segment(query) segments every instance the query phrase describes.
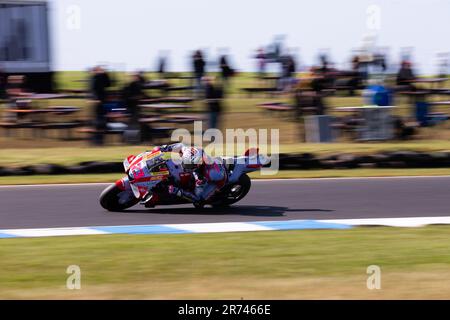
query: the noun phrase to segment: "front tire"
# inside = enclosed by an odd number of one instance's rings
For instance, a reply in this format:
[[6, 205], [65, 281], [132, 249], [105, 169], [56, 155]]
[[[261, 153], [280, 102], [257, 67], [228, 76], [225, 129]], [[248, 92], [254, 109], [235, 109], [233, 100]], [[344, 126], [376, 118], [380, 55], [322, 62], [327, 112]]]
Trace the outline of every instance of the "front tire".
[[100, 196], [99, 201], [102, 207], [108, 211], [117, 212], [122, 211], [131, 207], [137, 204], [140, 200], [133, 196], [127, 201], [123, 203], [119, 203], [119, 194], [123, 191], [114, 184], [112, 184], [103, 191]]

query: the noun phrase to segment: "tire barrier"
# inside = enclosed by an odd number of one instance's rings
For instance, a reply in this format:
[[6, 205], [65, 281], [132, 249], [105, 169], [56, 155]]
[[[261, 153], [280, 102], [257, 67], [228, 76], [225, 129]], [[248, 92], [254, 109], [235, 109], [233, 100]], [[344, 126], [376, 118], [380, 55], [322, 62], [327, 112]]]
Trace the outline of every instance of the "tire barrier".
[[[279, 154], [279, 170], [302, 170], [325, 169], [344, 169], [367, 168], [450, 168], [450, 151], [430, 152], [398, 151], [393, 152], [385, 152], [368, 155], [359, 155], [347, 153], [317, 156], [311, 153]], [[31, 165], [19, 167], [0, 167], [0, 176], [52, 175], [71, 174], [91, 174], [114, 173], [123, 173], [123, 167], [122, 162], [105, 162], [91, 161], [67, 166], [52, 164], [45, 164]]]

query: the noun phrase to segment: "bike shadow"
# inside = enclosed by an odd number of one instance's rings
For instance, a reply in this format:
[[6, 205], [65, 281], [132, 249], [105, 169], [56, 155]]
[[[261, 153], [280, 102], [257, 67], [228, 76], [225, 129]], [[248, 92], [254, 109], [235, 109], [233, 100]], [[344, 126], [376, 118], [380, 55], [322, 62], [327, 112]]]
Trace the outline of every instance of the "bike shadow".
[[193, 207], [159, 208], [140, 210], [127, 210], [124, 212], [133, 213], [152, 214], [185, 215], [232, 215], [249, 216], [272, 217], [282, 217], [288, 212], [302, 213], [309, 212], [332, 212], [335, 210], [319, 209], [295, 209], [279, 206], [247, 206], [233, 206], [225, 208], [211, 208], [207, 207], [202, 209], [198, 209]]

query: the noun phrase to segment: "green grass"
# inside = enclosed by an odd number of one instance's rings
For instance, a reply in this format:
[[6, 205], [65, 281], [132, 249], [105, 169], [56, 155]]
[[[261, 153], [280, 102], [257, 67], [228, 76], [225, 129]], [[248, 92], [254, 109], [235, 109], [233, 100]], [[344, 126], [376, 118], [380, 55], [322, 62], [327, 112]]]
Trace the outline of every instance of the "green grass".
[[[203, 298], [246, 298], [348, 298], [450, 298], [449, 278], [450, 258], [448, 251], [450, 242], [448, 225], [428, 227], [403, 229], [393, 228], [358, 228], [350, 230], [320, 230], [185, 235], [114, 235], [24, 239], [2, 239], [0, 249], [0, 298]], [[79, 265], [82, 273], [82, 289], [78, 291], [65, 290], [66, 268], [70, 265]], [[370, 265], [379, 265], [382, 271], [382, 290], [373, 292], [366, 289], [366, 268]]]

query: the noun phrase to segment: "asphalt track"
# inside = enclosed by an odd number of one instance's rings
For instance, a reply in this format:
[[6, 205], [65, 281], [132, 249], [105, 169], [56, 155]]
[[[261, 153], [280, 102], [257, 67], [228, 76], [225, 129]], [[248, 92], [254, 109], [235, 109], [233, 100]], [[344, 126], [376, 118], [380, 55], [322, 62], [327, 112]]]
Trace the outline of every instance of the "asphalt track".
[[450, 215], [450, 176], [444, 177], [421, 177], [333, 179], [262, 180], [254, 180], [251, 191], [244, 200], [227, 209], [206, 209], [200, 212], [191, 205], [173, 206], [163, 206], [152, 209], [147, 209], [139, 205], [121, 213], [113, 213], [103, 210], [98, 203], [98, 196], [107, 184], [18, 186], [8, 186], [0, 187], [0, 229], [101, 226], [148, 224], [197, 223], [206, 222], [227, 222], [310, 219], [371, 218], [444, 216]]

